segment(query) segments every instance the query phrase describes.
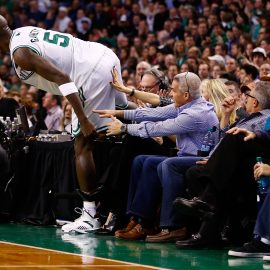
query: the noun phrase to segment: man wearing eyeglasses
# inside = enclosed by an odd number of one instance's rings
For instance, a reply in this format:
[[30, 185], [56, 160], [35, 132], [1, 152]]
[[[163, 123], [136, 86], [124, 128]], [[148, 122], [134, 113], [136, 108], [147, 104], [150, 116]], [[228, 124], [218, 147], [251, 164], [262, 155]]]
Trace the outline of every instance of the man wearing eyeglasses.
[[[185, 72], [179, 74], [174, 77], [170, 90], [170, 95], [173, 99], [174, 103], [165, 107], [149, 108], [145, 108], [133, 110], [118, 111], [114, 110], [95, 110], [102, 117], [109, 117], [113, 119], [113, 123], [108, 125], [107, 136], [124, 133], [145, 138], [160, 136], [176, 135], [176, 145], [179, 150], [177, 154], [182, 161], [183, 170], [188, 166], [193, 165], [198, 158], [197, 151], [201, 146], [202, 140], [208, 129], [218, 125], [218, 119], [213, 109], [213, 105], [202, 98], [200, 88], [201, 80], [196, 74], [189, 72]], [[116, 237], [129, 240], [144, 239], [147, 235], [151, 233], [150, 229], [157, 210], [157, 206], [160, 202], [159, 194], [167, 194], [162, 198], [161, 217], [161, 226], [165, 231], [165, 241], [174, 241], [177, 239], [181, 239], [186, 236], [186, 231], [183, 225], [183, 220], [175, 220], [172, 207], [172, 201], [179, 195], [179, 190], [183, 191], [183, 178], [178, 180], [173, 187], [160, 182], [157, 172], [157, 168], [160, 163], [168, 158], [167, 156], [160, 156], [140, 155], [134, 159], [131, 171], [131, 176], [127, 211], [129, 215], [134, 215], [146, 221], [147, 225], [131, 221], [131, 222], [124, 231], [115, 233]], [[138, 122], [136, 124], [124, 124], [119, 120], [115, 118], [118, 117]], [[127, 182], [130, 175], [126, 175]], [[166, 231], [170, 228], [173, 231]]]
[[[237, 123], [235, 127], [229, 130], [219, 145], [212, 154], [205, 167], [192, 167], [187, 172], [187, 186], [191, 197], [200, 197], [190, 200], [186, 200], [182, 198], [177, 198], [174, 203], [179, 209], [181, 213], [203, 217], [204, 220], [197, 234], [195, 234], [189, 239], [185, 241], [179, 241], [175, 244], [180, 248], [200, 248], [219, 247], [221, 243], [220, 234], [220, 228], [222, 228], [222, 223], [228, 215], [235, 218], [232, 220], [236, 223], [235, 217], [252, 217], [256, 211], [256, 186], [254, 181], [252, 168], [256, 162], [256, 156], [270, 157], [269, 142], [261, 144], [265, 139], [261, 132], [264, 128], [266, 120], [270, 115], [270, 82], [264, 81], [258, 81], [253, 88], [250, 84], [246, 89], [246, 110], [251, 114]], [[249, 138], [243, 138], [242, 132], [246, 136], [251, 133], [256, 135], [253, 139], [257, 136], [256, 141], [246, 142]], [[241, 234], [243, 229], [239, 231], [234, 240], [241, 241]], [[238, 208], [240, 198], [242, 208]]]

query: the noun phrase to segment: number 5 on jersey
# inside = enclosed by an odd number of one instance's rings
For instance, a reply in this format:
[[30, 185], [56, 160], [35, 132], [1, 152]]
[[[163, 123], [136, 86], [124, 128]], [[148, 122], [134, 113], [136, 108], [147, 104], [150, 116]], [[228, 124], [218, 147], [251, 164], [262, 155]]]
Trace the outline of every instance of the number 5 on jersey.
[[43, 40], [50, 43], [58, 45], [62, 47], [67, 47], [69, 44], [70, 38], [67, 36], [60, 34], [57, 33], [52, 35], [50, 31], [46, 31], [44, 35]]

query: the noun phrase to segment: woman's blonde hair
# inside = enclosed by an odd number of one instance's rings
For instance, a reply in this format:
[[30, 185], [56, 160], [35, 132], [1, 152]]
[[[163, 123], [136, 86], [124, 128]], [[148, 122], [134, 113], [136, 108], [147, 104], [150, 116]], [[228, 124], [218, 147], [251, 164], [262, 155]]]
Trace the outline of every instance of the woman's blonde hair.
[[[229, 91], [227, 89], [225, 84], [219, 79], [206, 79], [202, 81], [201, 88], [202, 89], [207, 92], [207, 93], [209, 97], [208, 101], [212, 103], [214, 106], [215, 111], [219, 120], [221, 119], [222, 109], [222, 103], [224, 99], [230, 95]], [[234, 110], [230, 117], [230, 124], [234, 123], [236, 118], [236, 114], [235, 110]]]

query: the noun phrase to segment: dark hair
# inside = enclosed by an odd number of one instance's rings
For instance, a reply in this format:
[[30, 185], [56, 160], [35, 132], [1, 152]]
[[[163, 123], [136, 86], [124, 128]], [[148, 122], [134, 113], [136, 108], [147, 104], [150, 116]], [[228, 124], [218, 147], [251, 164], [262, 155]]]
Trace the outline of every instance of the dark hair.
[[61, 101], [62, 97], [58, 95], [52, 95], [52, 99], [53, 99], [57, 101], [57, 105], [61, 106]]
[[168, 90], [169, 86], [169, 82], [167, 78], [163, 72], [155, 68], [153, 68], [146, 70], [142, 75], [142, 77], [147, 74], [153, 75], [158, 81], [160, 91], [161, 90]]
[[220, 74], [220, 78], [227, 79], [228, 81], [232, 81], [236, 83], [238, 82], [238, 79], [235, 74], [233, 74], [229, 72], [223, 72]]
[[240, 92], [240, 88], [238, 83], [234, 81], [230, 80], [227, 81], [223, 83], [228, 86], [231, 85], [233, 85], [238, 92]]
[[246, 73], [247, 75], [251, 75], [252, 79], [255, 80], [259, 74], [259, 72], [257, 68], [253, 65], [247, 64], [243, 64], [245, 65], [241, 66], [241, 70], [242, 68]]

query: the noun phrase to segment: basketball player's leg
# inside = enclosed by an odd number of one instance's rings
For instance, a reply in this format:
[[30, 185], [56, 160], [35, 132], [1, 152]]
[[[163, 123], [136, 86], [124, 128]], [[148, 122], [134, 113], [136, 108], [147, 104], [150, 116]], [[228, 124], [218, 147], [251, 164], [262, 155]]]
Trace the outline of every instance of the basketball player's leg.
[[75, 140], [74, 151], [75, 149], [75, 160], [77, 176], [79, 184], [80, 190], [86, 193], [91, 193], [94, 189], [96, 186], [96, 174], [95, 165], [93, 157], [93, 149], [94, 145], [92, 140], [89, 138], [84, 137], [81, 133]]
[[[94, 143], [92, 139], [85, 137], [80, 133], [76, 138], [74, 147], [75, 153], [75, 162], [78, 182], [81, 191], [87, 194], [92, 192], [96, 186], [96, 176], [95, 165], [93, 157], [93, 151]], [[62, 226], [62, 231], [69, 233], [71, 232], [86, 233], [94, 231], [100, 228], [100, 224], [99, 220], [95, 217], [96, 213], [96, 206], [94, 201], [89, 201], [83, 200], [83, 207], [81, 210], [81, 216], [73, 222]]]

